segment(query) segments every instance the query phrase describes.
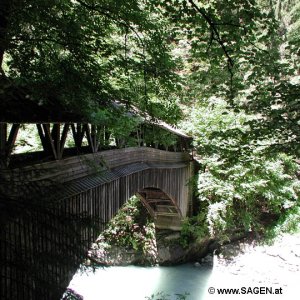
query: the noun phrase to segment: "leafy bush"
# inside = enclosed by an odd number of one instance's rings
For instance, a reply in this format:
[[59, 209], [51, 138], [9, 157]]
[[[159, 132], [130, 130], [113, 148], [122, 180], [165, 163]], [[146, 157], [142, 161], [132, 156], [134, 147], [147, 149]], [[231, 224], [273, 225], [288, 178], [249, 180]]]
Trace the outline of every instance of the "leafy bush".
[[63, 295], [62, 300], [83, 300], [83, 297], [77, 293], [73, 290], [69, 288], [68, 288], [64, 294]]
[[128, 201], [119, 211], [117, 215], [109, 222], [107, 228], [98, 239], [98, 243], [104, 243], [108, 245], [113, 245], [140, 252], [154, 259], [156, 254], [155, 243], [155, 226], [142, 205], [139, 199], [135, 196], [133, 196]]
[[191, 241], [195, 241], [195, 240], [204, 238], [208, 236], [208, 225], [206, 221], [207, 211], [207, 206], [204, 208], [195, 216], [188, 218], [185, 219], [182, 225], [181, 231], [180, 242], [183, 247], [188, 247]]
[[273, 225], [281, 219], [286, 219], [288, 215], [295, 213], [297, 206], [300, 206], [299, 199], [299, 195], [300, 183], [296, 175], [297, 165], [289, 156], [281, 154], [273, 158], [268, 158], [253, 155], [248, 161], [241, 161], [230, 166], [227, 163], [225, 168], [220, 160], [211, 158], [206, 160], [206, 171], [200, 173], [198, 181], [198, 194], [199, 200], [208, 204], [208, 208], [207, 221], [210, 235], [214, 236], [218, 236], [238, 230], [249, 231], [257, 231], [262, 232], [266, 226]]
[[[299, 181], [296, 175], [298, 167], [293, 158], [278, 151], [271, 153], [268, 145], [272, 144], [273, 139], [267, 140], [253, 141], [251, 135], [251, 128], [247, 125], [255, 116], [247, 115], [243, 112], [235, 112], [227, 106], [226, 102], [221, 99], [211, 98], [205, 105], [201, 105], [191, 112], [190, 118], [183, 127], [194, 136], [194, 145], [198, 153], [197, 157], [202, 166], [202, 170], [198, 173], [197, 194], [202, 208], [197, 217], [188, 220], [185, 231], [192, 236], [197, 234], [201, 237], [203, 233], [200, 223], [206, 223], [210, 236], [226, 239], [235, 231], [245, 231], [268, 232], [276, 227], [295, 229], [296, 220], [300, 219], [298, 214], [299, 200]], [[207, 213], [207, 217], [203, 221], [203, 214]]]

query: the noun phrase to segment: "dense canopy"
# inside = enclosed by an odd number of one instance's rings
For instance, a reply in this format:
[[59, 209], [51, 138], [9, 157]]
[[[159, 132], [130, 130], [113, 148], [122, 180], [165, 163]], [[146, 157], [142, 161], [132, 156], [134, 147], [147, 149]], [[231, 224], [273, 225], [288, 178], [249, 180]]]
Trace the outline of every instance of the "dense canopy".
[[167, 1], [153, 0], [127, 1], [81, 0], [39, 0], [35, 1], [3, 0], [0, 5], [0, 28], [1, 102], [25, 97], [41, 105], [47, 105], [71, 112], [79, 112], [94, 121], [104, 115], [100, 112], [109, 102], [117, 100], [129, 106], [133, 104], [154, 116], [175, 124], [182, 116], [182, 105], [206, 104], [212, 96], [224, 98], [236, 110], [244, 110], [254, 117], [246, 121], [249, 128], [245, 134], [252, 139], [273, 137], [272, 143], [292, 153], [298, 152], [299, 136], [299, 44], [299, 4], [294, 0], [267, 1], [263, 0], [215, 1], [171, 0]]

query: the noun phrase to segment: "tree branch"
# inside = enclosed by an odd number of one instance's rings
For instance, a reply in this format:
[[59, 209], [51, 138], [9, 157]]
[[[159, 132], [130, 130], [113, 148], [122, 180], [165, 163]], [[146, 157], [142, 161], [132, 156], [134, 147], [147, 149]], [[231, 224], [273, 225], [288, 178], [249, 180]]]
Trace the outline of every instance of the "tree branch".
[[106, 8], [105, 9], [99, 6], [94, 5], [90, 5], [88, 4], [84, 1], [80, 0], [76, 0], [78, 3], [87, 9], [95, 11], [108, 18], [114, 22], [118, 23], [129, 29], [135, 34], [139, 41], [142, 47], [144, 47], [144, 44], [142, 39], [140, 35], [135, 29], [135, 28], [131, 25], [119, 15], [116, 16], [121, 20], [116, 19], [110, 15], [115, 13], [111, 11]]
[[122, 25], [126, 28], [134, 33], [138, 40], [142, 49], [143, 64], [144, 66], [143, 74], [144, 80], [144, 89], [145, 99], [147, 99], [147, 91], [146, 70], [146, 63], [145, 46], [142, 38], [136, 29], [131, 25], [130, 25], [128, 21], [123, 18], [119, 15], [116, 15], [118, 19], [117, 19], [112, 16], [115, 13], [106, 8], [104, 8], [98, 5], [90, 5], [88, 4], [84, 1], [80, 0], [76, 0], [78, 3], [87, 9], [97, 12], [102, 15], [106, 17], [114, 22]]
[[199, 8], [194, 2], [193, 0], [188, 0], [189, 2], [196, 11], [201, 14], [201, 15], [209, 25], [211, 29], [214, 34], [214, 39], [218, 42], [222, 49], [226, 57], [228, 62], [228, 66], [230, 71], [231, 74], [232, 72], [231, 68], [232, 69], [234, 65], [233, 59], [231, 57], [228, 50], [225, 45], [216, 26], [217, 26], [206, 13], [206, 12], [203, 8]]
[[[72, 42], [61, 41], [59, 40], [45, 37], [41, 38], [29, 38], [17, 37], [13, 37], [15, 38], [7, 39], [13, 42], [14, 41], [32, 42], [51, 42], [65, 47], [66, 46], [71, 45], [82, 46], [82, 43]], [[75, 41], [75, 38], [74, 39]]]

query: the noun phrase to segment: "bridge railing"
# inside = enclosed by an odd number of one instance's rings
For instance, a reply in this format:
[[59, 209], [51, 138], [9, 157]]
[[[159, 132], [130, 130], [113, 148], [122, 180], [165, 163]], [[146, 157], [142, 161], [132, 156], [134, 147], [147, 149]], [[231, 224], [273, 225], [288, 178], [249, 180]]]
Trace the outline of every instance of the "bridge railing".
[[[62, 160], [51, 161], [27, 166], [19, 168], [5, 169], [1, 171], [1, 177], [4, 182], [10, 182], [10, 187], [18, 191], [20, 185], [23, 185], [29, 182], [35, 182], [41, 186], [53, 185], [56, 182], [62, 183], [77, 179], [109, 169], [140, 162], [151, 163], [163, 163], [170, 164], [188, 162], [190, 159], [190, 155], [186, 152], [172, 152], [146, 147], [129, 147], [131, 148], [126, 148], [103, 151], [94, 153], [69, 157]], [[2, 188], [7, 190], [8, 186], [0, 185], [0, 192]]]
[[[39, 138], [43, 151], [20, 154], [15, 155], [14, 152], [19, 133], [28, 123], [19, 123], [11, 124], [0, 122], [0, 168], [5, 168], [9, 166], [13, 166], [17, 163], [23, 162], [43, 160], [59, 160], [68, 156], [76, 155], [79, 153], [96, 153], [105, 149], [118, 148], [123, 148], [133, 146], [144, 146], [174, 152], [179, 152], [186, 151], [190, 148], [191, 138], [170, 126], [166, 124], [165, 125], [159, 124], [141, 124], [137, 130], [122, 138], [115, 136], [109, 129], [104, 126], [97, 126], [92, 124], [74, 123], [44, 123], [30, 124], [36, 126], [36, 134]], [[73, 148], [66, 148], [66, 143], [75, 145]], [[22, 143], [32, 143], [25, 139]], [[33, 137], [26, 137], [28, 139]]]

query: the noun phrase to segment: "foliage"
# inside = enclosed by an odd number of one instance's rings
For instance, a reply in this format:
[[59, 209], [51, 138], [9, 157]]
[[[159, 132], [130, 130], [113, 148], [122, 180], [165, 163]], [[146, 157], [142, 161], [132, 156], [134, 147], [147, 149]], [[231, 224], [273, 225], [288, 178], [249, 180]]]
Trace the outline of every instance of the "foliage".
[[82, 300], [83, 298], [82, 296], [78, 294], [73, 290], [69, 288], [68, 288], [64, 294], [63, 295], [62, 300]]
[[246, 155], [257, 147], [256, 145], [251, 145], [251, 141], [245, 138], [249, 133], [249, 126], [246, 126], [246, 121], [251, 118], [242, 113], [243, 112], [237, 113], [227, 107], [227, 102], [219, 98], [212, 97], [204, 104], [195, 104], [192, 111], [189, 113], [189, 117], [182, 125], [185, 130], [194, 137], [194, 145], [198, 153], [207, 156], [219, 155], [228, 160], [235, 159], [242, 159], [242, 153]]
[[177, 141], [176, 139], [177, 137], [173, 134], [157, 126], [146, 125], [145, 127], [144, 125], [144, 137], [145, 143], [151, 145], [155, 147], [162, 146], [164, 147], [164, 149], [168, 150], [168, 147], [173, 146], [175, 145]]
[[191, 242], [196, 240], [200, 240], [208, 236], [209, 234], [207, 221], [206, 220], [208, 211], [207, 208], [207, 204], [206, 207], [201, 209], [195, 216], [191, 217], [185, 219], [182, 225], [180, 238], [180, 242], [183, 247], [188, 247]]
[[158, 9], [150, 8], [147, 1], [92, 1], [88, 0], [60, 1], [39, 0], [34, 2], [17, 0], [9, 1], [5, 0], [1, 5], [0, 24], [1, 40], [0, 55], [1, 75], [9, 78], [14, 86], [27, 88], [30, 98], [41, 104], [54, 104], [67, 110], [84, 114], [86, 118], [90, 119], [91, 114], [112, 101], [118, 100], [128, 105], [134, 104], [151, 114], [151, 105], [157, 102], [157, 98], [162, 102], [169, 103], [160, 107], [160, 117], [170, 119], [167, 112], [171, 106], [174, 113], [179, 110], [175, 102], [178, 86], [175, 71], [175, 63], [170, 54], [170, 46], [167, 40], [170, 29]]
[[[264, 0], [212, 1], [175, 0], [165, 1], [158, 0], [122, 1], [85, 0], [61, 1], [37, 0], [33, 5], [31, 1], [5, 0], [1, 6], [0, 52], [2, 75], [8, 77], [15, 86], [29, 88], [29, 96], [40, 104], [46, 103], [59, 104], [66, 110], [85, 114], [87, 119], [93, 119], [93, 114], [117, 99], [129, 107], [132, 103], [152, 116], [175, 123], [181, 118], [180, 103], [203, 103], [212, 96], [226, 99], [227, 103], [237, 110], [243, 110], [254, 116], [247, 124], [251, 129], [247, 138], [258, 142], [273, 136], [269, 149], [274, 145], [281, 150], [297, 155], [299, 151], [299, 56], [299, 4], [294, 0], [268, 1]], [[116, 119], [111, 114], [107, 114], [112, 122]]]
[[126, 112], [124, 107], [110, 107], [108, 108], [104, 108], [98, 111], [92, 115], [94, 123], [104, 127], [108, 128], [111, 134], [111, 137], [120, 142], [116, 145], [120, 148], [127, 146], [136, 146], [138, 142], [137, 137], [131, 135], [139, 129], [142, 120], [139, 116]]
[[266, 229], [266, 233], [265, 235], [267, 243], [269, 241], [273, 242], [274, 238], [283, 233], [292, 233], [299, 232], [300, 228], [299, 226], [300, 222], [300, 206], [298, 205], [299, 206], [292, 207], [289, 212], [284, 214], [280, 215], [279, 219], [275, 226]]
[[154, 223], [150, 220], [148, 215], [145, 211], [142, 214], [142, 205], [139, 199], [135, 195], [128, 200], [128, 201], [119, 211], [117, 215], [109, 222], [107, 227], [98, 239], [98, 242], [108, 245], [113, 245], [145, 254], [150, 259], [155, 260], [155, 245], [153, 244], [155, 240], [155, 230]]
[[210, 235], [225, 238], [237, 230], [263, 232], [267, 226], [274, 226], [286, 219], [293, 219], [299, 205], [299, 180], [296, 175], [298, 167], [293, 158], [283, 153], [274, 154], [266, 153], [264, 144], [256, 144], [246, 138], [251, 129], [246, 123], [252, 118], [241, 112], [237, 113], [227, 107], [225, 101], [213, 99], [205, 106], [201, 106], [191, 113], [189, 121], [184, 125], [195, 137], [194, 142], [200, 156], [199, 159], [202, 166], [198, 176], [198, 196], [202, 209], [197, 216], [188, 221], [184, 230], [185, 234], [202, 236], [204, 228], [208, 226]]
[[[184, 63], [181, 72], [185, 85], [183, 92], [183, 98], [186, 104], [198, 108], [207, 104], [208, 99], [213, 98], [226, 100], [228, 106], [232, 107], [236, 112], [243, 111], [252, 117], [244, 124], [249, 133], [240, 138], [259, 143], [269, 140], [265, 148], [271, 151], [284, 151], [294, 155], [299, 155], [299, 83], [299, 40], [295, 41], [291, 36], [299, 36], [297, 21], [296, 17], [299, 13], [299, 5], [294, 1], [273, 1], [204, 1], [180, 1], [172, 0], [163, 5], [166, 15], [174, 25], [174, 40], [177, 45], [175, 54], [182, 59]], [[281, 7], [281, 17], [276, 16], [276, 5]], [[236, 131], [232, 131], [229, 135], [222, 138], [235, 138]], [[187, 108], [187, 118], [191, 110]], [[285, 30], [281, 29], [284, 23]]]
[[296, 165], [289, 157], [283, 155], [270, 159], [253, 156], [251, 161], [237, 164], [225, 169], [222, 166], [222, 161], [216, 161], [210, 160], [207, 165], [209, 172], [200, 173], [198, 184], [199, 194], [200, 201], [206, 201], [209, 205], [207, 219], [211, 235], [217, 235], [223, 232], [231, 232], [237, 229], [241, 229], [244, 231], [262, 231], [264, 225], [268, 225], [269, 221], [277, 221], [278, 216], [293, 212], [289, 209], [299, 205], [299, 181], [295, 176]]
[[[14, 153], [22, 153], [27, 152], [38, 151], [42, 150], [42, 146], [40, 140], [39, 142], [39, 138], [35, 125], [31, 124], [26, 124], [28, 125], [22, 125], [19, 131], [15, 146]], [[10, 127], [7, 129], [10, 130]]]

